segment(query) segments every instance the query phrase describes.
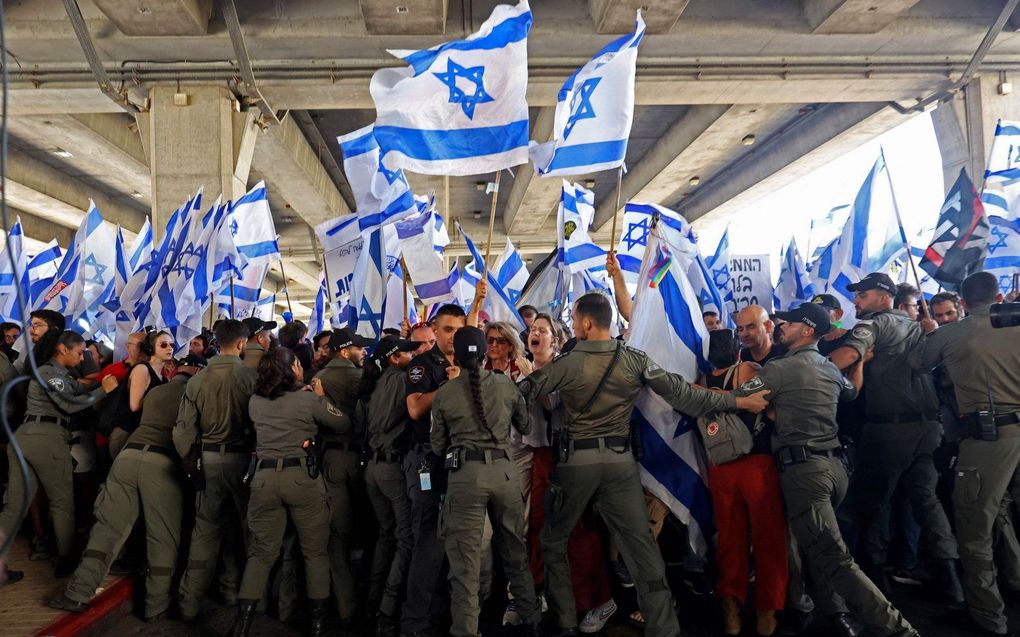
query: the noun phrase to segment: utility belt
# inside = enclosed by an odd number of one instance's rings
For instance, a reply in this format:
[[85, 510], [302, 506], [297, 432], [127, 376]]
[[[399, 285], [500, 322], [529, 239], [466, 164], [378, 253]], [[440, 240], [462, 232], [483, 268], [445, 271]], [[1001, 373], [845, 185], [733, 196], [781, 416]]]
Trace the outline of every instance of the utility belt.
[[459, 447], [452, 447], [447, 450], [444, 461], [444, 468], [454, 472], [459, 469], [462, 463], [471, 462], [479, 462], [489, 464], [497, 461], [510, 460], [510, 457], [506, 450], [502, 449], [492, 448], [473, 450], [465, 450]]
[[565, 463], [575, 451], [595, 449], [606, 449], [619, 454], [634, 451], [634, 457], [640, 461], [640, 447], [636, 429], [632, 428], [630, 436], [612, 436], [578, 439], [572, 439], [566, 431], [562, 431], [554, 436], [554, 448], [557, 463]]
[[804, 463], [813, 457], [843, 458], [845, 456], [843, 448], [839, 447], [831, 449], [817, 449], [805, 446], [784, 446], [773, 453], [780, 472], [784, 471], [786, 467], [793, 465]]
[[129, 442], [124, 447], [125, 450], [130, 449], [160, 454], [172, 459], [176, 459], [176, 454], [173, 450], [155, 445], [135, 442]]
[[961, 415], [961, 421], [968, 425], [970, 435], [974, 440], [988, 441], [998, 441], [998, 428], [1011, 425], [1020, 424], [1020, 413], [999, 414], [986, 410], [980, 410], [975, 412]]
[[293, 457], [281, 459], [262, 459], [256, 461], [255, 466], [257, 471], [267, 470], [272, 469], [277, 471], [289, 468], [302, 466], [307, 464], [307, 458], [299, 457]]
[[62, 417], [45, 415], [27, 415], [23, 424], [40, 423], [49, 423], [58, 425], [65, 429], [70, 429], [70, 419]]
[[342, 441], [326, 441], [324, 444], [324, 450], [339, 450], [360, 453], [361, 449], [360, 445], [352, 442]]
[[388, 453], [378, 452], [370, 452], [367, 457], [367, 461], [371, 462], [373, 461], [377, 463], [401, 463], [403, 459], [403, 455], [395, 452]]
[[870, 423], [881, 424], [892, 424], [916, 422], [930, 422], [938, 420], [938, 412], [906, 412], [897, 414], [885, 414], [867, 415], [866, 421]]
[[203, 443], [201, 445], [201, 450], [204, 452], [218, 453], [222, 454], [229, 453], [252, 453], [253, 450], [251, 445], [247, 443], [227, 443], [223, 444], [215, 443]]

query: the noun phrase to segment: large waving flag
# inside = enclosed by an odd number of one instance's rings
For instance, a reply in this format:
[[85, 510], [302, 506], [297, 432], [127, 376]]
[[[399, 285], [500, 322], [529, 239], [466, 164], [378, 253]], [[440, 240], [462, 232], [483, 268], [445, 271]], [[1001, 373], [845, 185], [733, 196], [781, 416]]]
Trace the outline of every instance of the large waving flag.
[[990, 240], [987, 247], [987, 255], [984, 261], [984, 269], [998, 277], [1001, 292], [1006, 295], [1013, 291], [1013, 276], [1020, 271], [1020, 218], [1006, 219], [996, 216], [989, 218], [990, 232]]
[[7, 321], [20, 322], [24, 320], [18, 298], [19, 293], [26, 309], [30, 308], [28, 269], [28, 259], [24, 249], [24, 235], [20, 218], [19, 216], [11, 229], [3, 250], [0, 254], [0, 320]]
[[554, 317], [562, 318], [567, 306], [567, 295], [570, 284], [569, 274], [565, 273], [558, 259], [558, 250], [553, 250], [534, 270], [528, 282], [525, 286], [518, 304], [519, 306], [530, 305], [536, 308], [540, 312], [547, 313]]
[[251, 190], [235, 202], [230, 203], [227, 223], [237, 250], [247, 265], [263, 265], [280, 260], [280, 255], [277, 235], [268, 200], [264, 181], [259, 181]]
[[573, 274], [605, 266], [606, 252], [592, 241], [589, 232], [594, 216], [594, 194], [579, 184], [572, 184], [564, 179], [558, 211], [558, 245], [560, 262]]
[[440, 255], [436, 249], [436, 212], [429, 211], [396, 224], [396, 231], [401, 244], [402, 254], [408, 270], [415, 292], [425, 305], [451, 300], [453, 283]]
[[622, 225], [623, 231], [616, 250], [616, 256], [626, 283], [637, 284], [643, 259], [649, 239], [654, 218], [658, 215], [660, 228], [674, 231], [682, 236], [686, 233], [689, 226], [684, 218], [674, 211], [659, 205], [633, 202], [626, 202], [624, 209], [624, 215]]
[[345, 172], [355, 197], [359, 227], [362, 232], [367, 232], [380, 226], [400, 220], [418, 211], [418, 207], [402, 169], [388, 170], [380, 161], [380, 148], [374, 133], [374, 125], [370, 125], [337, 138], [343, 157]]
[[497, 280], [492, 270], [486, 270], [484, 259], [469, 236], [457, 222], [457, 230], [464, 240], [473, 259], [473, 263], [466, 264], [462, 276], [473, 285], [481, 278], [481, 272], [486, 271], [487, 291], [484, 308], [494, 321], [505, 321], [517, 326], [522, 332], [526, 327], [514, 304], [505, 290]]
[[602, 49], [588, 62], [574, 72], [563, 85], [558, 95], [552, 141], [532, 146], [530, 155], [538, 174], [548, 176], [563, 176], [583, 174], [614, 168], [623, 165], [633, 117], [635, 72], [638, 47], [645, 33], [645, 25], [639, 11], [637, 15], [634, 33], [619, 38]]
[[1020, 122], [1000, 120], [997, 124], [984, 177], [984, 184], [981, 198], [986, 212], [991, 217], [995, 216], [1005, 219], [1016, 219], [1020, 213]]
[[29, 308], [37, 308], [37, 302], [52, 288], [53, 280], [62, 259], [63, 252], [54, 238], [28, 262], [27, 271], [29, 290], [31, 302]]
[[528, 162], [527, 37], [533, 20], [528, 1], [523, 0], [515, 6], [498, 4], [479, 30], [463, 40], [455, 40], [424, 50], [395, 50], [389, 52], [407, 62], [407, 68], [381, 68], [372, 77], [370, 89], [377, 111], [375, 130], [383, 164], [392, 171], [401, 168], [425, 174], [467, 175], [496, 171]]
[[506, 292], [511, 301], [515, 304], [520, 300], [523, 289], [529, 278], [529, 273], [523, 259], [508, 237], [503, 252], [497, 260], [495, 266], [497, 281]]
[[[649, 354], [656, 363], [667, 371], [681, 375], [690, 382], [694, 382], [700, 372], [709, 369], [707, 361], [709, 339], [696, 298], [679, 260], [674, 258], [658, 227], [650, 229], [649, 248], [644, 259], [628, 335], [628, 344]], [[688, 526], [691, 549], [701, 555], [707, 554], [708, 540], [714, 533], [710, 496], [707, 486], [707, 472], [694, 418], [675, 411], [661, 397], [646, 388], [638, 397], [632, 417], [640, 432], [643, 448], [640, 470], [643, 487], [665, 503], [676, 516]]]
[[779, 278], [773, 294], [773, 303], [775, 311], [788, 311], [811, 299], [815, 295], [813, 283], [797, 248], [795, 241], [792, 237], [783, 257]]
[[982, 203], [964, 169], [961, 169], [960, 175], [948, 193], [940, 213], [933, 239], [920, 263], [920, 267], [947, 289], [955, 289], [970, 274], [982, 269], [982, 259], [989, 244], [989, 226]]
[[275, 296], [271, 294], [265, 294], [262, 287], [269, 268], [268, 264], [249, 264], [243, 270], [240, 276], [226, 281], [216, 298], [218, 316], [240, 320], [258, 315], [260, 305], [266, 297]]
[[375, 339], [380, 338], [384, 325], [388, 270], [383, 228], [376, 228], [366, 236], [355, 266], [351, 287], [352, 325], [358, 334]]
[[730, 247], [727, 226], [717, 246], [715, 253], [706, 259], [705, 263], [709, 270], [715, 286], [722, 295], [723, 301], [728, 308], [732, 308], [734, 299], [732, 290], [730, 270]]

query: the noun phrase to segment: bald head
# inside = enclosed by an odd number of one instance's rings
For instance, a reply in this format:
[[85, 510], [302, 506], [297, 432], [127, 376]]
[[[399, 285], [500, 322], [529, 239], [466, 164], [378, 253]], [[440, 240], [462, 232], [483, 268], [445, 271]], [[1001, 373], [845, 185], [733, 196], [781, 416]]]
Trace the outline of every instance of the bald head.
[[734, 318], [738, 338], [743, 346], [749, 349], [767, 352], [771, 347], [774, 326], [767, 311], [761, 305], [750, 305], [737, 313]]

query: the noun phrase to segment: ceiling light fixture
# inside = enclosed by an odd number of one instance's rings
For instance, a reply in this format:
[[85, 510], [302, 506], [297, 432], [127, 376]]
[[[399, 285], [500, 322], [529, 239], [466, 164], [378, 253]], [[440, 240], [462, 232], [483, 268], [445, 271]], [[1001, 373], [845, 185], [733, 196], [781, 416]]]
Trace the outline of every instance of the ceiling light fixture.
[[689, 183], [692, 186], [696, 186], [700, 184], [700, 177], [698, 176], [694, 176], [690, 178]]
[[754, 145], [756, 139], [755, 135], [749, 134], [742, 138], [741, 143], [746, 146]]
[[69, 158], [74, 157], [72, 153], [58, 148], [52, 152], [55, 155], [62, 158]]

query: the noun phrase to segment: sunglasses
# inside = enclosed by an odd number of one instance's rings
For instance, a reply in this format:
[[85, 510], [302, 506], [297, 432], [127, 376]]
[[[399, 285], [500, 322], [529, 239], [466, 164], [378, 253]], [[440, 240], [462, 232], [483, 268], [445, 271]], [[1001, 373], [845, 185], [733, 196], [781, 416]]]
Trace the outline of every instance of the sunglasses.
[[499, 345], [506, 346], [510, 344], [509, 340], [505, 338], [501, 337], [488, 337], [486, 340], [488, 345]]
[[169, 342], [162, 342], [158, 344], [158, 347], [162, 349], [170, 349], [173, 347], [173, 343]]

